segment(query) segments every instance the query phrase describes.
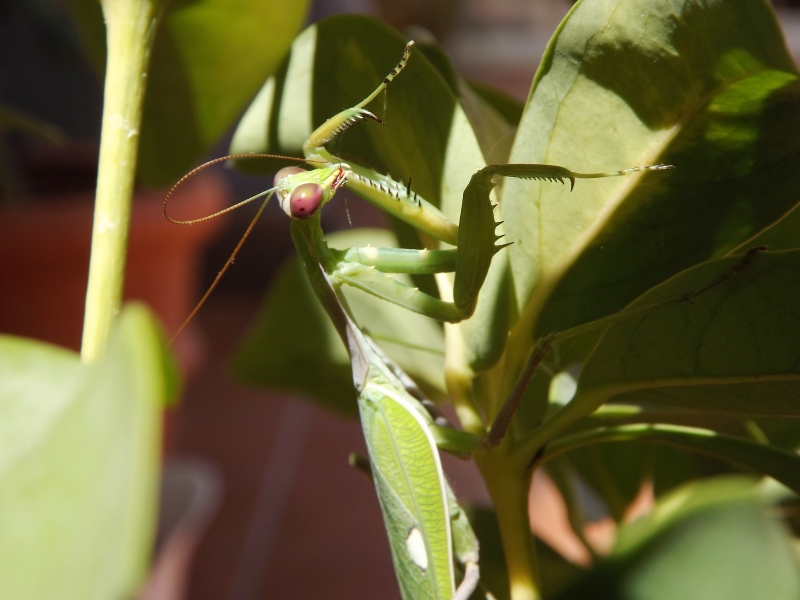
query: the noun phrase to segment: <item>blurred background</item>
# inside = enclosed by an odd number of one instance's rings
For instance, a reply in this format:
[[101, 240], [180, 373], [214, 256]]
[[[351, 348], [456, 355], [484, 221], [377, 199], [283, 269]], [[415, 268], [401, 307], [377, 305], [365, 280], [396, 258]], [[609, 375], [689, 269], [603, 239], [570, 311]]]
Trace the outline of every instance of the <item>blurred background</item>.
[[[346, 463], [350, 451], [365, 452], [359, 424], [292, 397], [249, 390], [235, 383], [226, 371], [229, 355], [246, 330], [276, 269], [292, 251], [285, 215], [272, 202], [223, 281], [175, 347], [186, 378], [181, 402], [167, 417], [165, 461], [187, 467], [187, 485], [197, 492], [191, 526], [176, 560], [187, 575], [185, 597], [193, 600], [285, 598], [399, 598], [373, 484]], [[10, 130], [6, 113], [0, 112], [0, 313], [0, 331], [39, 338], [78, 349], [90, 231], [90, 208], [75, 208], [75, 198], [90, 196], [94, 187], [103, 85], [66, 16], [47, 0], [4, 0], [0, 5], [0, 107], [25, 111], [27, 121]], [[422, 26], [443, 45], [457, 69], [467, 78], [492, 85], [523, 102], [548, 39], [572, 3], [565, 0], [318, 0], [312, 2], [309, 23], [344, 11], [374, 15], [402, 31], [419, 33]], [[143, 298], [161, 314], [168, 332], [174, 331], [219, 271], [256, 211], [249, 207], [187, 232], [162, 220], [160, 206], [163, 190], [143, 190], [134, 215], [126, 290], [128, 298]], [[269, 183], [221, 167], [185, 194], [200, 204], [200, 215], [263, 190]], [[325, 230], [382, 223], [381, 212], [353, 196], [326, 209]], [[457, 495], [470, 505], [489, 501], [474, 465], [445, 457], [447, 470]], [[774, 0], [794, 59], [800, 58], [800, 0]], [[532, 509], [533, 521], [554, 519], [542, 506]], [[207, 157], [225, 155], [230, 134]], [[549, 485], [539, 478], [533, 486]]]

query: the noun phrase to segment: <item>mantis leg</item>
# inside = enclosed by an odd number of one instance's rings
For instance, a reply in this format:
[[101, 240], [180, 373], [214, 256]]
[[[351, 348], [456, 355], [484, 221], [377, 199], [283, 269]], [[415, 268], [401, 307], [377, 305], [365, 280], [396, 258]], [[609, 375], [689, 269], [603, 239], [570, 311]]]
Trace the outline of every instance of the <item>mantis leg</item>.
[[409, 41], [405, 46], [401, 60], [374, 90], [363, 100], [351, 108], [342, 111], [329, 119], [312, 133], [303, 145], [304, 156], [308, 159], [323, 162], [335, 162], [334, 157], [324, 148], [325, 144], [352, 125], [366, 118], [370, 118], [382, 123], [382, 121], [372, 113], [364, 108], [368, 104], [380, 94], [405, 67], [407, 63], [414, 45], [414, 41]]
[[374, 205], [440, 240], [455, 246], [459, 229], [435, 206], [411, 190], [411, 180], [404, 184], [370, 169], [344, 163], [335, 157], [325, 148], [325, 144], [354, 124], [367, 118], [383, 122], [364, 107], [380, 94], [403, 69], [408, 61], [414, 42], [410, 41], [405, 47], [401, 61], [364, 100], [330, 118], [313, 132], [303, 145], [303, 152], [306, 159], [312, 163], [330, 166], [339, 165], [347, 171], [347, 186]]

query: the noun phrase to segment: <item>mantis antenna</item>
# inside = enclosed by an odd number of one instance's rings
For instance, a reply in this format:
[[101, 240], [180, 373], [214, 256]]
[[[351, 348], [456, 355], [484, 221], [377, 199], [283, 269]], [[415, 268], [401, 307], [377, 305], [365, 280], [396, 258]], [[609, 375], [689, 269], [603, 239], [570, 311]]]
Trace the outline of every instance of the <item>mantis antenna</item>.
[[266, 197], [251, 222], [222, 268], [218, 273], [210, 286], [175, 333], [170, 338], [170, 345], [180, 335], [195, 316], [216, 287], [223, 276], [231, 266], [235, 258], [252, 231], [270, 199], [277, 188], [273, 187], [210, 215], [194, 219], [184, 220], [177, 220], [170, 217], [167, 212], [168, 202], [177, 189], [190, 178], [206, 168], [221, 162], [233, 159], [256, 158], [272, 158], [303, 162], [317, 162], [287, 156], [259, 153], [248, 153], [223, 156], [207, 162], [193, 169], [176, 182], [166, 195], [163, 204], [162, 210], [165, 218], [171, 223], [183, 225], [189, 225], [212, 219], [232, 211], [266, 195]]

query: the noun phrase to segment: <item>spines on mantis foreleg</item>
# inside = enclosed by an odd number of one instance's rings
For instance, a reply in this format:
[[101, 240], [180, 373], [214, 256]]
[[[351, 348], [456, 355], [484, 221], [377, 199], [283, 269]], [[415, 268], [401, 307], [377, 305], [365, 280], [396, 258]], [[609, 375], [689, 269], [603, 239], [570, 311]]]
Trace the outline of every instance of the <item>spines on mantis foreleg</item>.
[[480, 289], [488, 272], [493, 254], [508, 244], [496, 245], [496, 241], [502, 238], [493, 232], [499, 223], [494, 221], [493, 212], [489, 195], [496, 184], [494, 180], [495, 176], [503, 176], [565, 183], [569, 181], [572, 189], [577, 178], [600, 178], [626, 175], [634, 172], [673, 169], [673, 165], [656, 165], [635, 167], [618, 171], [599, 173], [578, 173], [560, 166], [535, 164], [508, 164], [504, 165], [489, 165], [473, 175], [463, 195], [461, 218], [459, 224], [459, 249], [454, 288], [454, 301], [459, 310], [470, 316], [474, 309]]
[[537, 164], [508, 164], [504, 165], [490, 165], [482, 170], [487, 174], [537, 180], [564, 183], [569, 180], [572, 191], [576, 179], [581, 178], [585, 179], [621, 176], [637, 172], [667, 170], [675, 168], [674, 165], [657, 164], [629, 168], [617, 171], [596, 173], [584, 173], [574, 172], [561, 166]]
[[347, 165], [349, 172], [346, 185], [374, 205], [436, 238], [452, 245], [458, 245], [458, 226], [450, 221], [441, 211], [416, 193], [411, 186], [411, 180], [406, 184], [398, 182], [389, 176], [380, 174], [373, 170], [355, 165]]
[[341, 112], [327, 120], [323, 125], [316, 129], [306, 141], [303, 147], [304, 155], [308, 158], [330, 160], [331, 156], [323, 147], [325, 143], [344, 131], [352, 125], [366, 118], [373, 119], [383, 124], [382, 120], [363, 107], [369, 103], [404, 69], [408, 61], [414, 43], [413, 40], [406, 43], [401, 60], [383, 80], [377, 88], [363, 100], [354, 106]]

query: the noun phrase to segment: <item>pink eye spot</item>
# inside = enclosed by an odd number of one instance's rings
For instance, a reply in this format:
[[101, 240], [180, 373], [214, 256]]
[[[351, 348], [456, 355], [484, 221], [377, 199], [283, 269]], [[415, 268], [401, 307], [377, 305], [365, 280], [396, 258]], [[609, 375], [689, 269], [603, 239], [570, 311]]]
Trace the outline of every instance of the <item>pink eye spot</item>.
[[300, 173], [305, 172], [305, 169], [295, 166], [289, 166], [281, 169], [275, 174], [274, 179], [274, 185], [278, 186], [277, 185], [280, 180], [286, 177]]
[[316, 183], [305, 183], [297, 186], [291, 193], [289, 197], [289, 205], [291, 216], [297, 219], [306, 219], [314, 215], [320, 206], [323, 194], [323, 189], [321, 185]]

